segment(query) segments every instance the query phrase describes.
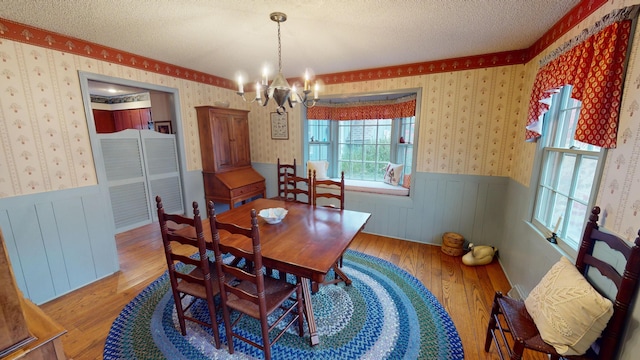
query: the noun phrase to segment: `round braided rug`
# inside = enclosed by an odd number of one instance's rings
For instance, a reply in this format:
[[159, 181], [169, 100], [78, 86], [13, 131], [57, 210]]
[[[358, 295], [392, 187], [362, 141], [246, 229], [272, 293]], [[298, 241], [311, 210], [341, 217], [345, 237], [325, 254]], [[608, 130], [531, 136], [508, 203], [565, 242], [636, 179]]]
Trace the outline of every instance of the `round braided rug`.
[[[272, 346], [272, 358], [280, 359], [464, 359], [460, 338], [450, 317], [435, 297], [414, 277], [390, 262], [348, 249], [344, 257], [343, 270], [353, 281], [352, 286], [338, 285], [322, 286], [318, 292], [312, 296], [313, 308], [321, 343], [313, 348], [309, 344], [309, 336], [299, 337], [295, 325]], [[105, 344], [104, 359], [244, 359], [263, 358], [262, 351], [236, 339], [234, 343], [235, 353], [231, 356], [228, 351], [221, 311], [217, 313], [222, 345], [220, 349], [214, 349], [212, 331], [187, 320], [187, 335], [183, 337], [180, 333], [167, 272], [150, 285], [125, 307], [112, 326]], [[252, 319], [242, 319], [240, 326], [245, 335], [260, 339], [259, 323]], [[209, 316], [204, 301], [195, 303], [191, 310], [197, 316], [205, 319]]]

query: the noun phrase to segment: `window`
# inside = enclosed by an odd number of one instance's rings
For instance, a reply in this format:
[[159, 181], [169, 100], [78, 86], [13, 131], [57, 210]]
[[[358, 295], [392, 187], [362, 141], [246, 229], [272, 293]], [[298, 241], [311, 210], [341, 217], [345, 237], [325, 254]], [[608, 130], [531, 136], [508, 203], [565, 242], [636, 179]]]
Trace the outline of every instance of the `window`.
[[321, 160], [329, 160], [331, 157], [330, 149], [331, 139], [331, 129], [329, 120], [315, 120], [313, 121], [308, 121], [308, 160], [314, 161]]
[[338, 173], [344, 171], [346, 177], [350, 179], [375, 180], [382, 180], [384, 168], [390, 160], [392, 120], [388, 119], [382, 119], [378, 120], [362, 120], [342, 121], [338, 122]]
[[384, 168], [388, 162], [403, 164], [403, 174], [410, 174], [412, 170], [415, 116], [409, 118], [330, 121], [331, 120], [308, 120], [308, 160], [326, 160], [330, 163], [329, 176], [337, 178], [343, 170], [347, 179], [378, 181], [383, 182]]
[[399, 163], [404, 164], [404, 174], [412, 174], [413, 149], [415, 126], [415, 115], [414, 117], [401, 118], [400, 123], [399, 140], [396, 157], [396, 162]]
[[574, 135], [580, 110], [581, 102], [571, 98], [571, 86], [563, 86], [551, 99], [550, 110], [545, 114], [539, 154], [538, 152], [540, 171], [537, 183], [536, 194], [533, 216], [533, 224], [547, 232], [556, 232], [560, 245], [576, 250], [580, 242], [585, 221], [596, 195], [597, 186], [601, 173], [604, 151], [599, 147], [574, 140]]

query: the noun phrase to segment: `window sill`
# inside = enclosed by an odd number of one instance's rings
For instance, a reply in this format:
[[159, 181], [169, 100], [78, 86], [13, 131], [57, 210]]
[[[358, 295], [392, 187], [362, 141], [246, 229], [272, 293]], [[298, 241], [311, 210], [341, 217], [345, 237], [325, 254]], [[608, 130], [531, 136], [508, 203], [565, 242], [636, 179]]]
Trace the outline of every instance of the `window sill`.
[[550, 246], [558, 252], [562, 256], [564, 256], [574, 262], [577, 256], [577, 251], [571, 248], [567, 245], [560, 239], [558, 243], [556, 244], [551, 243], [547, 240], [547, 236], [534, 224], [528, 220], [524, 220], [525, 223]]
[[[365, 192], [368, 193], [381, 194], [399, 196], [409, 196], [409, 189], [401, 186], [396, 186], [388, 184], [381, 182], [361, 180], [345, 179], [345, 191]], [[331, 179], [335, 180], [339, 181], [339, 179]]]

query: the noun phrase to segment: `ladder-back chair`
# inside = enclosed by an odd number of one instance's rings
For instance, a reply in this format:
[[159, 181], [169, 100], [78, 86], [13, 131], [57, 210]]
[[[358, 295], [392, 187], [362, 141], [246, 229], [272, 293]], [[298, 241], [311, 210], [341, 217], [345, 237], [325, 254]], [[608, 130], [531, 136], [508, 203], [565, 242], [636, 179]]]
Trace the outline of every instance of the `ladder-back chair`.
[[[229, 353], [234, 354], [233, 338], [237, 338], [263, 350], [265, 359], [271, 359], [271, 347], [287, 330], [290, 326], [297, 322], [299, 336], [303, 336], [304, 332], [303, 325], [303, 296], [299, 276], [295, 284], [288, 283], [285, 279], [278, 279], [264, 275], [258, 225], [255, 208], [251, 210], [251, 228], [243, 228], [233, 224], [218, 222], [215, 213], [213, 202], [209, 201], [208, 206], [208, 212], [221, 291], [222, 307]], [[261, 342], [233, 330], [245, 314], [260, 321], [262, 338]], [[253, 265], [248, 267], [225, 264], [222, 260], [222, 253], [229, 253], [237, 258], [241, 258]], [[238, 247], [229, 244], [225, 245], [220, 242], [220, 232], [226, 232]], [[282, 320], [289, 321], [285, 325], [278, 329], [278, 334], [270, 341], [269, 332], [275, 329]], [[278, 317], [270, 325], [267, 318], [279, 309]], [[239, 316], [231, 323], [230, 310], [239, 311]], [[252, 249], [247, 251], [246, 244], [252, 244]]]
[[[600, 337], [587, 351], [584, 355], [576, 355], [564, 356], [558, 353], [554, 347], [543, 340], [535, 323], [525, 305], [525, 301], [514, 299], [499, 292], [496, 293], [485, 340], [485, 351], [489, 351], [492, 341], [495, 345], [501, 359], [505, 359], [500, 342], [506, 350], [506, 356], [511, 359], [521, 359], [526, 349], [547, 354], [552, 359], [615, 359], [623, 336], [629, 309], [637, 291], [640, 268], [640, 229], [634, 243], [629, 242], [614, 235], [600, 230], [597, 223], [600, 207], [594, 207], [584, 232], [575, 265], [580, 274], [604, 297], [608, 297], [589, 277], [589, 269], [592, 268], [611, 281], [617, 290], [617, 294], [609, 299], [613, 302], [613, 313]], [[615, 250], [626, 262], [622, 275], [607, 260]], [[510, 333], [512, 347], [507, 340], [506, 333]], [[606, 249], [607, 256], [602, 256]]]
[[293, 164], [282, 164], [280, 161], [280, 157], [277, 160], [277, 174], [278, 194], [276, 199], [286, 199], [285, 194], [286, 184], [285, 175], [287, 174], [295, 176], [297, 175], [296, 164], [296, 159], [293, 160]]
[[[313, 187], [313, 206], [319, 206], [317, 199], [324, 198], [335, 202], [338, 204], [328, 203], [322, 206], [333, 208], [339, 210], [344, 210], [345, 196], [344, 198], [345, 191], [344, 172], [341, 172], [341, 177], [339, 181], [328, 179], [316, 179], [316, 172], [314, 169], [312, 179]], [[344, 281], [348, 286], [352, 281], [344, 279], [349, 279], [341, 270], [343, 262], [343, 256], [342, 254], [333, 266], [334, 275], [334, 279], [330, 280], [326, 279], [323, 283], [312, 282], [312, 290], [314, 293], [318, 291], [320, 285], [336, 284]]]
[[301, 177], [294, 175], [289, 174], [285, 174], [285, 201], [292, 201], [309, 204], [312, 204], [313, 199], [312, 198], [313, 194], [311, 174], [309, 172], [308, 177]]
[[340, 181], [328, 179], [316, 179], [316, 172], [314, 169], [312, 178], [313, 188], [313, 205], [316, 206], [318, 198], [336, 199], [339, 205], [329, 204], [328, 206], [340, 209], [340, 210], [344, 209], [344, 195], [345, 189], [344, 176], [344, 172], [341, 172], [341, 177]]
[[[190, 218], [182, 215], [165, 213], [160, 196], [156, 196], [157, 210], [172, 292], [182, 336], [186, 336], [186, 327], [185, 320], [189, 320], [212, 329], [216, 348], [220, 349], [220, 338], [216, 316], [216, 309], [213, 297], [220, 293], [220, 287], [218, 281], [217, 271], [214, 264], [208, 260], [206, 246], [198, 204], [195, 200], [192, 205], [194, 216]], [[188, 312], [193, 305], [199, 299], [205, 300], [207, 306], [209, 319], [200, 319]], [[199, 256], [197, 259], [184, 255], [184, 248], [178, 253], [172, 245], [172, 241], [196, 249]], [[180, 271], [176, 269], [176, 264], [180, 262], [193, 268], [187, 271]], [[184, 307], [182, 301], [188, 294], [192, 299]], [[169, 229], [168, 221], [177, 226], [173, 229]], [[191, 227], [194, 231], [185, 231], [184, 227]], [[182, 229], [181, 236], [174, 231]], [[190, 235], [195, 233], [195, 237]]]

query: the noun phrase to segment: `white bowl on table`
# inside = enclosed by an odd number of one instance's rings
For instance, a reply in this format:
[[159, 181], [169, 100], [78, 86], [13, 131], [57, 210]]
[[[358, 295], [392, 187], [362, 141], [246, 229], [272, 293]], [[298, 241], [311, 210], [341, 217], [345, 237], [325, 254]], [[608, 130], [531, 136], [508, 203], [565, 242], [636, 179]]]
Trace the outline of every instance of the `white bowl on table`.
[[288, 210], [281, 208], [270, 208], [261, 210], [258, 215], [265, 220], [268, 224], [275, 224], [279, 223], [284, 219], [287, 214]]

